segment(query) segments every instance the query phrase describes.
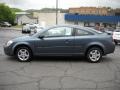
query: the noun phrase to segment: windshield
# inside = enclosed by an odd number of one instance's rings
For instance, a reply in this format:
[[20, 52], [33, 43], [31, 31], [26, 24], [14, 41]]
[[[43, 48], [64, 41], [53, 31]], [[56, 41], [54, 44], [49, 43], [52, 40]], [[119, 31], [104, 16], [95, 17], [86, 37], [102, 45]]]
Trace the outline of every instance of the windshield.
[[8, 22], [4, 22], [6, 24], [10, 24]]
[[33, 34], [30, 34], [30, 36], [37, 37], [42, 34], [45, 30], [46, 29], [42, 29], [38, 32]]
[[43, 29], [43, 27], [37, 27], [37, 29]]

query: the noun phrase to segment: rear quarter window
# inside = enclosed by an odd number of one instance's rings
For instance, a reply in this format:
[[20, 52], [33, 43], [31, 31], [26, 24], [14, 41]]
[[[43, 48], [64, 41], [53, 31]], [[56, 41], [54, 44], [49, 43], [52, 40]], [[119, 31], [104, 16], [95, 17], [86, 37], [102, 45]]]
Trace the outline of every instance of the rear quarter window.
[[92, 28], [85, 27], [86, 30], [97, 34], [102, 34], [105, 33]]
[[90, 32], [85, 30], [80, 29], [76, 29], [75, 36], [84, 36], [88, 35], [92, 35], [94, 34]]

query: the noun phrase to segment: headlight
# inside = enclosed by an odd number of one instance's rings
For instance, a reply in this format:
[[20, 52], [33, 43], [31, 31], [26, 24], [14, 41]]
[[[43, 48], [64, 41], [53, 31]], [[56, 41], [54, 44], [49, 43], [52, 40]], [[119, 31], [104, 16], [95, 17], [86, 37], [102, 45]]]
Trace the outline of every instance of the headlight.
[[9, 46], [14, 42], [10, 40], [11, 41], [8, 41], [6, 45]]

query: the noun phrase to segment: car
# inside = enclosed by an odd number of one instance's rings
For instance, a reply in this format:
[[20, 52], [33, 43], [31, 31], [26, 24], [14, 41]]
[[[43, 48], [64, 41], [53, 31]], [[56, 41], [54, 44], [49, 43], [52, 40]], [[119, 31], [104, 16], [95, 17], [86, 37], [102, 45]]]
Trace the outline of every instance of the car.
[[28, 24], [30, 29], [31, 29], [31, 30], [36, 28], [38, 25], [39, 24], [35, 24], [31, 23], [32, 24]]
[[23, 62], [32, 60], [32, 57], [35, 56], [84, 56], [86, 57], [88, 61], [95, 63], [96, 62], [100, 62], [102, 57], [103, 56], [114, 52], [115, 48], [115, 45], [111, 35], [89, 28], [73, 25], [59, 25], [55, 26], [43, 29], [39, 32], [30, 36], [31, 35], [19, 37], [11, 40], [7, 42], [4, 46], [4, 51], [6, 55], [12, 56], [16, 56], [16, 57], [18, 60]]
[[106, 30], [108, 29], [105, 30], [103, 31], [109, 35], [113, 35], [113, 30]]
[[41, 26], [37, 26], [34, 30], [34, 33], [37, 33], [43, 29], [45, 28]]
[[113, 39], [116, 45], [119, 43], [120, 43], [120, 29], [116, 29], [113, 33]]
[[30, 33], [31, 31], [30, 26], [29, 28], [29, 24], [25, 24], [27, 25], [23, 25], [22, 29], [22, 33]]
[[38, 31], [35, 29], [41, 26], [38, 24], [25, 24], [27, 25], [23, 25], [22, 32], [23, 33], [29, 33], [37, 31], [36, 32]]
[[1, 22], [0, 25], [2, 27], [11, 27], [12, 25], [8, 22]]
[[31, 23], [29, 24], [28, 25], [30, 29], [34, 29], [38, 27], [40, 27], [40, 25], [38, 24]]

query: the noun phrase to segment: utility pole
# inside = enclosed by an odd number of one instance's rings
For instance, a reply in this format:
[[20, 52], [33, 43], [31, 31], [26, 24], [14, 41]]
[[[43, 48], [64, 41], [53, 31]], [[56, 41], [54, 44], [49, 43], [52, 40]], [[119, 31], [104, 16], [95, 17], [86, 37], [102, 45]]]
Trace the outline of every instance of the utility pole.
[[58, 0], [56, 0], [56, 26], [58, 23]]

